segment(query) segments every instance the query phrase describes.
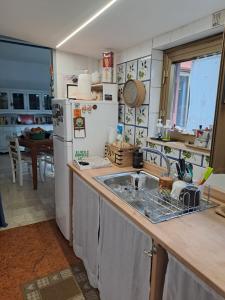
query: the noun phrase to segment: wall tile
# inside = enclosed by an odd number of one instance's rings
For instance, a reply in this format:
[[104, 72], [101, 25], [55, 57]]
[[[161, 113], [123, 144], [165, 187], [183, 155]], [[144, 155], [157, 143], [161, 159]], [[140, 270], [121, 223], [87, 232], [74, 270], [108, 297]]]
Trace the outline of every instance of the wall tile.
[[170, 158], [175, 159], [175, 160], [180, 158], [181, 153], [179, 152], [182, 152], [178, 149], [173, 148], [169, 147], [165, 144], [166, 145], [162, 146], [162, 150], [164, 154], [165, 154]]
[[160, 100], [160, 96], [161, 88], [159, 88], [151, 87], [150, 90], [150, 103], [149, 112], [152, 113], [159, 113]]
[[151, 65], [151, 56], [147, 56], [149, 57], [146, 57], [138, 59], [138, 79], [141, 80], [150, 80], [151, 71], [150, 73]]
[[[147, 153], [147, 161], [149, 161], [151, 163], [155, 164], [159, 166], [161, 166], [161, 156], [159, 155], [148, 152]], [[148, 143], [148, 146], [151, 148], [156, 149], [160, 151], [162, 151], [162, 146], [151, 143]]]
[[129, 125], [135, 125], [135, 108], [131, 108], [127, 106], [125, 106], [125, 123]]
[[208, 156], [204, 156], [203, 159], [203, 163], [202, 161], [203, 165], [201, 165], [205, 168], [209, 166], [209, 161], [210, 157]]
[[135, 143], [137, 146], [144, 147], [146, 146], [146, 141], [148, 133], [148, 130], [146, 128], [136, 127], [135, 139]]
[[196, 165], [198, 166], [202, 166], [202, 155], [194, 153], [184, 150], [185, 151], [181, 151], [181, 158], [185, 158], [186, 161]]
[[155, 137], [156, 133], [156, 126], [158, 118], [158, 113], [149, 113], [149, 129], [148, 136], [151, 137]]
[[119, 108], [119, 121], [120, 123], [124, 123], [125, 121], [125, 105], [121, 105], [120, 103]]
[[150, 94], [150, 81], [144, 81], [143, 83], [145, 87], [146, 92], [145, 97], [144, 103], [142, 104], [149, 104]]
[[148, 120], [149, 116], [148, 109], [149, 106], [147, 105], [143, 105], [137, 108], [136, 109], [136, 124], [137, 126], [148, 127]]
[[126, 80], [124, 81], [131, 79], [137, 79], [137, 60], [132, 60], [134, 61], [130, 61], [126, 63]]
[[135, 126], [133, 126], [125, 125], [125, 140], [127, 143], [134, 144], [135, 140]]
[[163, 62], [161, 61], [156, 60], [152, 60], [151, 69], [151, 87], [161, 87], [161, 83], [162, 73]]
[[120, 104], [124, 104], [123, 94], [123, 90], [124, 84], [120, 84], [119, 86], [118, 84], [118, 101]]
[[121, 84], [125, 83], [126, 79], [126, 64], [124, 63], [117, 65], [117, 83], [119, 84], [123, 83]]
[[156, 49], [152, 49], [152, 60], [156, 60], [163, 61], [163, 51], [161, 50]]

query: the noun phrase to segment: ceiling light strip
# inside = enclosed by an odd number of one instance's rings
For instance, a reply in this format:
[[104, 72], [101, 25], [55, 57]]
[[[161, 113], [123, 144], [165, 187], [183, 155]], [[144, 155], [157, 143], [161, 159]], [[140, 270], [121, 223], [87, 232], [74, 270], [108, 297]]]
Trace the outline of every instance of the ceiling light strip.
[[113, 5], [117, 0], [112, 0], [106, 5], [102, 8], [95, 14], [85, 22], [69, 35], [62, 41], [58, 44], [57, 43], [56, 48], [58, 48], [60, 47], [70, 39], [83, 29], [97, 18]]

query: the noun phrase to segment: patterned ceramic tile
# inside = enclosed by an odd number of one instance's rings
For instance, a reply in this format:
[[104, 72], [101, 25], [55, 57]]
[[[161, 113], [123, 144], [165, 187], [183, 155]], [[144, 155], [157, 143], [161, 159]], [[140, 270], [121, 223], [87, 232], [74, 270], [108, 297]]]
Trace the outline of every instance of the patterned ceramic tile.
[[125, 105], [119, 105], [119, 121], [120, 123], [124, 123], [125, 119]]
[[125, 125], [125, 140], [127, 143], [134, 144], [135, 131], [135, 127], [133, 126], [129, 126]]
[[148, 127], [148, 105], [143, 105], [137, 108], [136, 109], [136, 124], [137, 126]]
[[120, 103], [124, 103], [123, 96], [123, 90], [124, 84], [120, 85], [118, 85], [118, 102]]
[[202, 166], [202, 155], [194, 153], [193, 153], [189, 151], [183, 150], [185, 151], [181, 151], [181, 158], [183, 158], [188, 162], [189, 162], [198, 166]]
[[[159, 155], [148, 152], [147, 153], [147, 161], [149, 161], [151, 163], [155, 164], [159, 166], [161, 166], [161, 157]], [[159, 150], [160, 151], [162, 151], [162, 147], [159, 145], [154, 144], [152, 143], [148, 143], [148, 147]]]
[[146, 145], [146, 139], [148, 134], [148, 130], [145, 128], [136, 127], [135, 140], [135, 144], [138, 146], [145, 147]]
[[118, 84], [123, 83], [125, 83], [126, 79], [125, 81], [126, 78], [125, 77], [126, 73], [125, 75], [126, 69], [126, 64], [124, 63], [117, 65], [117, 82]]
[[143, 82], [143, 83], [145, 87], [146, 92], [145, 97], [144, 103], [142, 104], [149, 104], [150, 100], [150, 81], [147, 81]]
[[135, 60], [127, 62], [126, 67], [126, 80], [133, 79], [137, 79], [137, 60]]
[[164, 153], [170, 158], [175, 159], [175, 160], [180, 158], [180, 151], [179, 149], [175, 149], [167, 146], [168, 145], [164, 145], [162, 148], [163, 153]]
[[205, 168], [209, 166], [209, 162], [210, 158], [209, 156], [203, 156], [203, 167]]
[[125, 123], [131, 125], [135, 125], [135, 108], [131, 108], [127, 106], [125, 106]]
[[151, 56], [147, 56], [149, 57], [140, 58], [138, 61], [138, 79], [141, 80], [149, 80], [150, 78], [151, 59]]

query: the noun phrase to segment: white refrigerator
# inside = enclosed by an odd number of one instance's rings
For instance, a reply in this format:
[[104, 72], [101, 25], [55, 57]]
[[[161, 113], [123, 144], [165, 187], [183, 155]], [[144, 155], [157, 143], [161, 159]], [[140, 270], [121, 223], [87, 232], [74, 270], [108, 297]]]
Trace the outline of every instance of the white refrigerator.
[[[71, 215], [72, 217], [69, 189], [69, 170], [67, 166], [67, 163], [73, 160], [78, 152], [82, 152], [89, 153], [89, 156], [104, 156], [104, 147], [108, 137], [109, 130], [111, 127], [116, 128], [118, 121], [118, 104], [113, 102], [101, 101], [84, 101], [64, 99], [53, 99], [53, 126], [54, 134], [53, 138], [54, 148], [55, 176], [55, 195], [56, 221], [65, 238], [69, 240], [71, 237]], [[80, 123], [76, 121], [83, 121]]]

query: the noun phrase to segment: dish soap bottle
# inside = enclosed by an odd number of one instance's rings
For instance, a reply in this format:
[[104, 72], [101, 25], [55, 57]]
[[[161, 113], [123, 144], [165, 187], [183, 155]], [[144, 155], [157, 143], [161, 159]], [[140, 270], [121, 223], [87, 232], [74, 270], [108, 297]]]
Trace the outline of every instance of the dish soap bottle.
[[162, 139], [163, 129], [162, 119], [158, 119], [157, 122], [156, 126], [157, 130], [156, 137], [161, 140]]

